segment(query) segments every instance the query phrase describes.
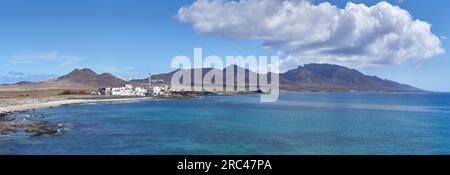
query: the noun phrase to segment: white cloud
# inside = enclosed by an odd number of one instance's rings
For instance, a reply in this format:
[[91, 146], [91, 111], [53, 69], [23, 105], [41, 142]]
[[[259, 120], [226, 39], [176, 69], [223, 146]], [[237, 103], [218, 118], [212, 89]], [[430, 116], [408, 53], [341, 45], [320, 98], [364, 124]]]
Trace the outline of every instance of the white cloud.
[[36, 82], [50, 79], [55, 77], [55, 75], [38, 74], [26, 73], [21, 72], [11, 71], [0, 70], [0, 84], [3, 84], [16, 83], [20, 81], [27, 81]]
[[342, 9], [328, 3], [314, 4], [310, 1], [296, 0], [246, 0], [234, 1], [212, 0], [197, 0], [191, 5], [180, 8], [177, 15], [178, 21], [192, 23], [194, 31], [204, 34], [228, 38], [258, 40], [262, 41], [262, 46], [284, 50], [287, 54], [281, 66], [288, 67], [310, 62], [323, 62], [332, 63], [355, 67], [361, 67], [398, 64], [414, 59], [426, 59], [444, 53], [440, 38], [431, 32], [431, 24], [413, 18], [409, 12], [386, 2], [382, 2], [370, 7], [363, 4], [355, 4], [350, 2]]
[[40, 53], [32, 53], [15, 55], [11, 56], [9, 61], [13, 63], [20, 64], [28, 64], [51, 63], [55, 63], [61, 66], [65, 66], [74, 64], [83, 59], [83, 58], [76, 56], [68, 55], [59, 53], [58, 51], [48, 51], [50, 52]]

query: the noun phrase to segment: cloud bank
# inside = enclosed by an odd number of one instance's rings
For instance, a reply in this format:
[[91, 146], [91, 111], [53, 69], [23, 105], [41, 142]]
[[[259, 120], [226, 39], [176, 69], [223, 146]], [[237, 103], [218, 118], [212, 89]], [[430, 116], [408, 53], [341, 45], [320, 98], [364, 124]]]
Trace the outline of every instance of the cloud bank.
[[0, 70], [0, 84], [5, 84], [16, 83], [22, 81], [38, 82], [41, 81], [50, 79], [55, 77], [55, 75], [36, 74], [26, 73], [14, 71], [10, 71]]
[[180, 8], [176, 17], [181, 22], [191, 23], [195, 31], [202, 34], [234, 39], [260, 40], [263, 47], [279, 49], [285, 53], [281, 68], [289, 68], [311, 62], [322, 62], [339, 64], [354, 67], [363, 67], [400, 64], [410, 60], [425, 59], [444, 53], [440, 38], [431, 32], [431, 24], [413, 18], [409, 12], [386, 2], [381, 2], [372, 6], [367, 6], [363, 4], [355, 4], [350, 2], [342, 9], [326, 2], [318, 4], [303, 0], [246, 0], [234, 1], [212, 0], [197, 0], [193, 4]]
[[11, 56], [10, 60], [9, 61], [13, 63], [20, 64], [39, 64], [43, 63], [44, 64], [51, 63], [55, 63], [61, 66], [65, 66], [74, 64], [78, 62], [83, 59], [83, 58], [76, 56], [68, 55], [59, 53], [58, 51], [48, 51], [50, 52], [41, 53], [37, 53], [25, 54], [15, 55]]

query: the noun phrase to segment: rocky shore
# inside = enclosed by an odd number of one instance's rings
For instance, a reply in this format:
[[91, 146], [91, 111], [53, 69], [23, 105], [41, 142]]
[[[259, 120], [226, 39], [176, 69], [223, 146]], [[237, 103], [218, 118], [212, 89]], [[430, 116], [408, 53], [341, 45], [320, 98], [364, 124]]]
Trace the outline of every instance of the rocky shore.
[[32, 136], [37, 136], [55, 134], [61, 131], [62, 127], [62, 125], [46, 123], [47, 122], [43, 122], [28, 120], [24, 119], [20, 120], [14, 116], [16, 114], [12, 112], [7, 112], [5, 113], [0, 113], [0, 135], [2, 135], [10, 133], [14, 133], [23, 132], [28, 133]]
[[[231, 93], [223, 92], [225, 93], [207, 92], [178, 92], [171, 95], [172, 96], [150, 97], [117, 97], [113, 96], [79, 95], [74, 95], [39, 97], [27, 97], [5, 98], [0, 98], [0, 135], [11, 133], [24, 132], [32, 134], [34, 136], [53, 134], [58, 133], [62, 128], [58, 124], [54, 124], [43, 122], [40, 120], [34, 121], [33, 119], [27, 120], [25, 122], [15, 117], [15, 113], [26, 111], [33, 111], [36, 109], [55, 107], [63, 105], [74, 104], [105, 102], [130, 101], [139, 100], [145, 100], [157, 98], [160, 99], [182, 99], [193, 98], [201, 96], [235, 94], [236, 92]], [[244, 92], [247, 93], [260, 93], [258, 92]]]
[[0, 134], [16, 133], [19, 132], [24, 131], [24, 132], [32, 134], [32, 136], [50, 135], [58, 133], [58, 132], [60, 128], [55, 125], [51, 125], [44, 123], [6, 123], [0, 122]]
[[4, 135], [10, 133], [14, 133], [23, 132], [31, 134], [33, 136], [47, 135], [59, 133], [62, 128], [61, 124], [53, 124], [45, 122], [38, 120], [33, 120], [33, 116], [28, 119], [19, 119], [14, 115], [23, 111], [31, 111], [37, 109], [53, 107], [70, 104], [78, 104], [87, 103], [106, 102], [127, 101], [153, 99], [150, 97], [144, 97], [146, 98], [138, 97], [129, 97], [125, 98], [121, 97], [109, 97], [89, 96], [83, 95], [85, 96], [57, 96], [53, 97], [15, 98], [4, 98], [0, 99], [0, 135]]
[[45, 108], [58, 106], [70, 104], [93, 103], [98, 102], [103, 102], [126, 101], [151, 99], [153, 97], [120, 97], [86, 96], [57, 96], [55, 97], [29, 98], [8, 98], [0, 99], [0, 113], [14, 112]]

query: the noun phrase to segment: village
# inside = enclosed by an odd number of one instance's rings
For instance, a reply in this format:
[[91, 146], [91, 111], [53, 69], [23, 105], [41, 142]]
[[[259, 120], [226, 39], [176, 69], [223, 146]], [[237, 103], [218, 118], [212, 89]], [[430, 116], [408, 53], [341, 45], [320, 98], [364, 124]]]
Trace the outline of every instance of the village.
[[151, 75], [149, 73], [148, 83], [149, 84], [143, 87], [137, 86], [138, 87], [133, 87], [133, 85], [127, 84], [122, 87], [102, 87], [97, 90], [96, 95], [109, 96], [134, 96], [138, 97], [151, 96], [171, 96], [171, 92], [172, 92], [169, 86], [167, 85], [152, 85]]

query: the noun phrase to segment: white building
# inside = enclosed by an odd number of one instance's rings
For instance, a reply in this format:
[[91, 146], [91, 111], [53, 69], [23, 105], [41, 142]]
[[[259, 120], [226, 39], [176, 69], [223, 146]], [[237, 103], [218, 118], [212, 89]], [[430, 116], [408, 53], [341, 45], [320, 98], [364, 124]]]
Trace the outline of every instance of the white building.
[[135, 94], [134, 89], [133, 91], [133, 86], [131, 85], [125, 85], [124, 87], [114, 88], [111, 89], [111, 95], [116, 96], [134, 96]]
[[158, 86], [154, 86], [156, 87], [152, 87], [152, 91], [154, 95], [162, 95], [162, 92], [160, 87]]
[[99, 88], [98, 91], [99, 96], [100, 95], [104, 95], [108, 96], [112, 95], [111, 92], [111, 88]]
[[153, 86], [149, 88], [148, 93], [152, 94], [153, 95], [159, 96], [164, 95], [168, 95], [170, 92], [170, 88], [166, 85], [164, 86]]
[[146, 93], [149, 92], [145, 89], [140, 87], [136, 87], [134, 91], [136, 97], [137, 96], [146, 96]]
[[168, 85], [160, 86], [136, 87], [134, 89], [132, 85], [125, 85], [124, 87], [108, 88], [99, 88], [98, 92], [102, 95], [123, 96], [144, 96], [148, 95], [159, 96], [166, 96], [170, 95], [171, 90]]

